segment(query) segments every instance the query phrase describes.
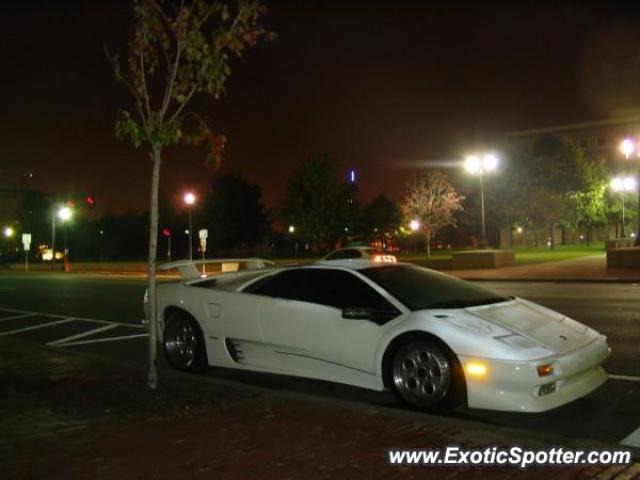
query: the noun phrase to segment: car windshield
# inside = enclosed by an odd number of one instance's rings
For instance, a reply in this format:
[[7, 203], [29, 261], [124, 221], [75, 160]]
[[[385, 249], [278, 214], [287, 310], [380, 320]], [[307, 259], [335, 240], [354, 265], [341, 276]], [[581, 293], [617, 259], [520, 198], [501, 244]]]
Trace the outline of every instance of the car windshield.
[[424, 268], [410, 265], [389, 266], [369, 268], [360, 270], [361, 273], [379, 285], [394, 296], [411, 310], [417, 310], [439, 308], [463, 308], [502, 302], [510, 300], [489, 290], [460, 279]]

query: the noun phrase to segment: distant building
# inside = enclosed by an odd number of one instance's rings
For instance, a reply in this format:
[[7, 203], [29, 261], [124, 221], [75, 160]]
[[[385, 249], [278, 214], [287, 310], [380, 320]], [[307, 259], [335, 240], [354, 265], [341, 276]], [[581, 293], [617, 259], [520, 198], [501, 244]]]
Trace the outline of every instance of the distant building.
[[[620, 143], [626, 138], [632, 139], [640, 149], [640, 110], [613, 111], [608, 118], [592, 121], [536, 128], [525, 130], [509, 132], [506, 136], [506, 141], [510, 144], [531, 145], [545, 137], [565, 137], [569, 139], [582, 149], [587, 158], [596, 159], [604, 159], [611, 168], [612, 174], [621, 171], [637, 171], [640, 154], [636, 151], [633, 155], [634, 162], [627, 161], [620, 150]], [[499, 242], [502, 247], [521, 246], [542, 246], [550, 241], [550, 232], [542, 228], [534, 232], [520, 229], [510, 231], [504, 228], [500, 230]], [[557, 244], [566, 243], [580, 243], [585, 241], [585, 233], [575, 229], [571, 233], [559, 227], [554, 230], [554, 239]], [[618, 236], [618, 226], [608, 226], [593, 230], [594, 241], [604, 240], [609, 238]]]
[[541, 138], [548, 136], [565, 137], [571, 140], [582, 149], [588, 158], [602, 158], [613, 164], [625, 161], [624, 157], [618, 148], [623, 138], [630, 138], [640, 141], [640, 110], [614, 111], [609, 118], [600, 120], [553, 126], [511, 132], [506, 135], [506, 139], [510, 143], [518, 142], [533, 143]]

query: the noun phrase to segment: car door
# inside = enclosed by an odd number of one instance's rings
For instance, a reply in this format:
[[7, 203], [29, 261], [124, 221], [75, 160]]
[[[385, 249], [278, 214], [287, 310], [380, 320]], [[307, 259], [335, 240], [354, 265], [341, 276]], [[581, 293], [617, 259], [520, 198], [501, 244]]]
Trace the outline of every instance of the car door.
[[379, 312], [386, 312], [383, 320], [389, 320], [401, 313], [369, 285], [350, 271], [338, 269], [302, 268], [283, 272], [276, 276], [270, 285], [266, 285], [254, 292], [264, 296], [260, 303], [258, 316], [262, 338], [266, 347], [274, 353], [271, 357], [275, 368], [304, 373], [326, 378], [327, 374], [348, 376], [348, 370], [373, 373], [375, 353], [382, 335], [381, 325], [372, 319], [343, 319], [343, 309], [347, 307], [369, 308]]

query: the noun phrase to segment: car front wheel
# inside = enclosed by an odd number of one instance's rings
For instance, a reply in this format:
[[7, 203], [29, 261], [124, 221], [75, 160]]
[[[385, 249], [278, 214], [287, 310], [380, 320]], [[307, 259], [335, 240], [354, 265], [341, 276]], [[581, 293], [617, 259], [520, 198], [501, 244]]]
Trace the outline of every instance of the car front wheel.
[[453, 404], [455, 367], [454, 362], [443, 348], [427, 340], [421, 339], [413, 339], [400, 346], [393, 357], [391, 368], [391, 376], [396, 394], [405, 402], [415, 407], [423, 409], [435, 409]]
[[179, 370], [197, 372], [204, 370], [208, 366], [207, 358], [202, 331], [196, 321], [184, 312], [175, 312], [170, 314], [165, 324], [163, 339], [163, 348], [167, 359], [171, 366]]

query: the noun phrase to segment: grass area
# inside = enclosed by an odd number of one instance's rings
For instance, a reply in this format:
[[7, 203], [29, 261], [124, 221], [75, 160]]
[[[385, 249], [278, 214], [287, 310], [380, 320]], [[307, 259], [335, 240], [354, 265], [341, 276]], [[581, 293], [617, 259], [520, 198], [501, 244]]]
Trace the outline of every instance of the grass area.
[[[516, 265], [526, 265], [565, 260], [604, 253], [604, 242], [599, 242], [588, 245], [574, 245], [556, 246], [554, 250], [550, 250], [548, 247], [526, 248], [516, 248], [512, 249], [516, 254]], [[432, 251], [431, 260], [446, 260], [450, 259], [452, 253], [459, 252], [468, 251], [468, 249], [458, 249], [460, 250], [438, 251]], [[422, 261], [426, 259], [426, 253], [422, 254], [410, 253], [412, 254], [400, 255], [397, 257], [406, 262], [417, 261]]]
[[516, 264], [523, 265], [566, 260], [604, 253], [604, 244], [601, 242], [589, 245], [576, 245], [556, 246], [554, 250], [545, 247], [541, 248], [514, 248], [516, 255]]

